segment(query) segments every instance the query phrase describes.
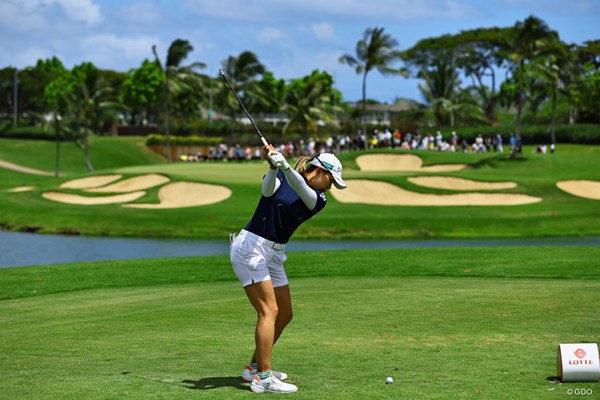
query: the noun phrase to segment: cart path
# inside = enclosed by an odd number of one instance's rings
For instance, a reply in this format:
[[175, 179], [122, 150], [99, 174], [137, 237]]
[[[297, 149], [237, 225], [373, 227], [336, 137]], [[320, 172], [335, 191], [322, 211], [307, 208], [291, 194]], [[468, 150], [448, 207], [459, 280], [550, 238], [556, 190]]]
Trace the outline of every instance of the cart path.
[[54, 173], [38, 170], [25, 167], [5, 161], [1, 160], [0, 161], [0, 167], [3, 168], [29, 174], [49, 176], [54, 176]]

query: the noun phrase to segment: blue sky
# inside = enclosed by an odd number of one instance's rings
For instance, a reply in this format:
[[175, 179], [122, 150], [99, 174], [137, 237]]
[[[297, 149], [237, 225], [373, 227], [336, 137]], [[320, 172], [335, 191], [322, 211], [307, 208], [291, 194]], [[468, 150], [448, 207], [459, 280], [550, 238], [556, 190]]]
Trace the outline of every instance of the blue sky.
[[[345, 53], [353, 54], [356, 43], [367, 27], [381, 27], [399, 42], [398, 49], [407, 49], [422, 39], [482, 27], [508, 27], [532, 14], [541, 18], [567, 42], [580, 44], [588, 40], [600, 39], [600, 0], [416, 0], [122, 0], [0, 0], [0, 68], [11, 66], [21, 68], [33, 65], [40, 58], [59, 57], [68, 68], [89, 60], [101, 68], [123, 71], [140, 66], [145, 58], [152, 59], [151, 46], [156, 44], [163, 59], [171, 42], [179, 37], [187, 40], [195, 47], [187, 61], [207, 63], [207, 73], [216, 76], [223, 60], [247, 50], [254, 52], [262, 63], [279, 78], [297, 78], [311, 73], [313, 69], [326, 70], [335, 76], [337, 88], [342, 91], [345, 100], [358, 100], [361, 96], [361, 79], [352, 68], [338, 63], [338, 58]], [[417, 80], [394, 77], [383, 77], [376, 71], [368, 76], [367, 97], [391, 103], [397, 96], [421, 100]]]

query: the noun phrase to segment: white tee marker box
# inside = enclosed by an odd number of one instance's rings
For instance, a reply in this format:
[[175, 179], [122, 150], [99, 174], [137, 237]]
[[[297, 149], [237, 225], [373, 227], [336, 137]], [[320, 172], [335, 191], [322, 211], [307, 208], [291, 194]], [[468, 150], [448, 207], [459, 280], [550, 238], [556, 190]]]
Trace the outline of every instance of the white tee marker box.
[[559, 379], [563, 382], [596, 382], [600, 381], [600, 365], [598, 345], [595, 343], [582, 343], [578, 344], [560, 344], [558, 348], [558, 353], [557, 366]]

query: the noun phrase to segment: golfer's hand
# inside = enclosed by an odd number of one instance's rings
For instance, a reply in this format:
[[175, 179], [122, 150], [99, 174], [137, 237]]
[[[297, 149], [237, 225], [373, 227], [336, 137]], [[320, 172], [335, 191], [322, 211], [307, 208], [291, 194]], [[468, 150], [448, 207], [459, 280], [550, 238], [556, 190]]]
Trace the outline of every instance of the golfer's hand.
[[270, 151], [268, 154], [268, 158], [272, 164], [272, 165], [276, 165], [279, 169], [284, 170], [286, 170], [290, 169], [290, 166], [283, 155], [280, 153], [276, 151]]
[[266, 159], [270, 166], [270, 169], [275, 170], [277, 169], [277, 165], [273, 164], [271, 160], [268, 155], [270, 151], [275, 151], [275, 148], [270, 144], [267, 146], [263, 146], [262, 148], [266, 156]]
[[272, 144], [267, 145], [269, 146], [263, 146], [262, 148], [264, 151], [267, 156], [270, 151], [276, 151]]

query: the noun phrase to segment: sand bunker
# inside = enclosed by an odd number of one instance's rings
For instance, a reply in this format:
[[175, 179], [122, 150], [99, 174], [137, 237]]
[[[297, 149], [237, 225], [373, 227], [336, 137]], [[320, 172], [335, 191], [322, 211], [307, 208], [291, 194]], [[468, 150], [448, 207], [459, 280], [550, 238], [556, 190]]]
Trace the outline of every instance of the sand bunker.
[[89, 177], [71, 180], [60, 185], [60, 188], [77, 189], [83, 189], [94, 188], [106, 185], [121, 178], [123, 176], [119, 174], [115, 174], [113, 175], [105, 175]]
[[22, 187], [17, 187], [7, 190], [10, 192], [16, 193], [21, 192], [25, 192], [34, 190], [34, 187], [30, 186], [20, 186]]
[[405, 206], [501, 206], [529, 204], [538, 202], [543, 199], [522, 194], [478, 193], [452, 194], [440, 195], [412, 192], [389, 183], [366, 180], [351, 180], [345, 190], [332, 190], [333, 196], [339, 201], [345, 203], [358, 203], [378, 205]]
[[107, 204], [124, 203], [136, 200], [145, 195], [145, 191], [134, 192], [125, 194], [109, 196], [98, 196], [92, 197], [56, 192], [46, 192], [42, 194], [42, 197], [53, 201], [70, 204], [85, 205], [100, 205]]
[[517, 187], [517, 184], [513, 182], [485, 182], [453, 177], [421, 176], [419, 176], [421, 177], [412, 177], [408, 178], [408, 181], [416, 185], [431, 188], [453, 190], [487, 190], [510, 189]]
[[96, 193], [123, 193], [147, 189], [153, 187], [169, 182], [169, 178], [163, 175], [153, 174], [147, 174], [127, 179], [107, 186], [90, 189], [86, 191]]
[[[42, 195], [46, 199], [63, 203], [83, 205], [95, 205], [125, 203], [137, 200], [147, 193], [142, 190], [165, 184], [170, 181], [169, 177], [157, 174], [148, 174], [126, 179], [109, 185], [106, 185], [119, 179], [123, 175], [115, 174], [76, 179], [62, 184], [60, 188], [77, 189], [93, 193], [124, 193], [119, 195], [105, 196], [85, 196], [56, 192], [47, 192]], [[231, 190], [223, 186], [186, 182], [178, 182], [165, 185], [158, 190], [159, 204], [124, 204], [125, 207], [148, 209], [161, 209], [189, 207], [211, 204], [225, 200], [231, 196]]]
[[558, 188], [572, 195], [588, 199], [596, 200], [600, 200], [600, 182], [596, 181], [584, 180], [570, 180], [568, 181], [561, 181], [556, 184]]
[[211, 204], [225, 200], [231, 196], [231, 190], [225, 187], [216, 185], [187, 182], [177, 182], [166, 185], [159, 189], [158, 195], [160, 202], [159, 204], [126, 204], [122, 207], [150, 209], [164, 209], [173, 208], [190, 207]]
[[356, 162], [362, 171], [409, 171], [432, 172], [451, 172], [465, 169], [468, 165], [460, 164], [441, 164], [423, 167], [422, 159], [416, 155], [406, 154], [370, 154], [357, 157]]

